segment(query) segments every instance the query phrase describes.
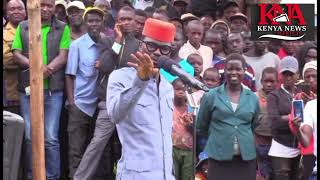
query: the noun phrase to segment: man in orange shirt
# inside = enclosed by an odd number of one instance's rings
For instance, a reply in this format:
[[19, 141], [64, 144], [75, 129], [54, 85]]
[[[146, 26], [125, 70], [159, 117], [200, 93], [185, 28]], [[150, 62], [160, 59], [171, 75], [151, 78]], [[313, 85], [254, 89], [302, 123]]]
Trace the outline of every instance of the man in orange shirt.
[[13, 55], [11, 51], [11, 48], [18, 24], [25, 19], [26, 15], [25, 7], [24, 3], [20, 0], [10, 0], [7, 5], [6, 12], [8, 19], [7, 25], [3, 28], [3, 69], [5, 92], [7, 101], [5, 102], [4, 107], [5, 110], [18, 114], [20, 113], [19, 104], [19, 97], [17, 88], [18, 84], [18, 66], [14, 63], [13, 59]]

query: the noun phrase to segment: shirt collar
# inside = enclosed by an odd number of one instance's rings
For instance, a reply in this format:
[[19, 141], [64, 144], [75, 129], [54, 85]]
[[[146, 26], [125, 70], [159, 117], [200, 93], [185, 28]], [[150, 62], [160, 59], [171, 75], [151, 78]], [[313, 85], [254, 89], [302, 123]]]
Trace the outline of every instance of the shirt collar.
[[202, 45], [201, 43], [199, 49], [196, 49], [189, 41], [189, 39], [186, 44], [190, 47], [197, 51], [201, 49]]
[[[288, 91], [285, 89], [283, 84], [281, 84], [281, 89], [286, 92], [286, 93], [292, 97], [294, 97], [294, 94], [292, 94]], [[294, 92], [295, 92], [295, 91], [294, 90]]]
[[3, 28], [8, 31], [14, 30], [17, 29], [13, 27], [13, 26], [9, 21], [6, 26]]
[[84, 39], [86, 42], [87, 47], [88, 49], [94, 45], [96, 45], [96, 44], [91, 38], [87, 32], [84, 36], [85, 36]]
[[267, 95], [261, 88], [258, 92], [258, 96], [264, 100], [262, 101], [266, 101], [267, 97]]

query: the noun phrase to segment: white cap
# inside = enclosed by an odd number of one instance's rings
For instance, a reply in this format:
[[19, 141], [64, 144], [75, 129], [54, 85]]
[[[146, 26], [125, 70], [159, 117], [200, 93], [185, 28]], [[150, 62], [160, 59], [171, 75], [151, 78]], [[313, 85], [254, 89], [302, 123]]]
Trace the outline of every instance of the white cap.
[[62, 0], [56, 0], [55, 2], [55, 6], [59, 5], [63, 5], [65, 9], [67, 9], [67, 5], [66, 1]]
[[84, 2], [78, 1], [73, 1], [69, 3], [68, 6], [67, 10], [72, 7], [76, 7], [80, 9], [85, 10], [86, 9], [84, 4], [82, 3]]

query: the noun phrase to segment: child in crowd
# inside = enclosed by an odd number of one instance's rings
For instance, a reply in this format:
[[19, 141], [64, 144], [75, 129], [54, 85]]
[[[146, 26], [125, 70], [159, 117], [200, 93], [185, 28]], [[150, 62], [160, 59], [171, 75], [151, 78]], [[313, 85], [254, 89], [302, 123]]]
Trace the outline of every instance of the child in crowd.
[[188, 106], [185, 92], [186, 88], [184, 84], [181, 79], [177, 78], [172, 83], [174, 90], [174, 98], [173, 121], [173, 130], [172, 134], [173, 146], [173, 159], [175, 171], [175, 175], [176, 179], [191, 179], [193, 170], [193, 150], [192, 152], [193, 146], [193, 118], [191, 113], [188, 113]]
[[[203, 81], [208, 88], [212, 89], [221, 85], [220, 76], [217, 69], [213, 67], [212, 67], [205, 70], [203, 76]], [[197, 137], [197, 154], [199, 154], [203, 150], [207, 140], [206, 139], [201, 137]], [[199, 105], [204, 92], [203, 90], [198, 90], [192, 94], [198, 104]]]
[[272, 91], [276, 89], [278, 81], [278, 71], [273, 67], [268, 67], [263, 70], [262, 75], [261, 81], [262, 87], [256, 94], [259, 98], [260, 111], [259, 116], [259, 123], [255, 131], [255, 139], [257, 152], [258, 170], [259, 175], [264, 177], [266, 180], [270, 179], [272, 169], [270, 156], [269, 158], [268, 153], [271, 146], [272, 137], [271, 130], [271, 122], [267, 115], [267, 95]]
[[218, 71], [219, 70], [213, 67], [210, 68], [206, 69], [204, 72], [203, 77], [203, 81], [206, 85], [207, 87], [211, 89], [216, 87], [220, 86], [221, 82], [220, 79], [220, 75]]
[[196, 54], [190, 54], [187, 58], [187, 62], [193, 66], [194, 70], [194, 77], [198, 80], [202, 82], [202, 78], [201, 74], [203, 70], [203, 60], [201, 56], [202, 55]]

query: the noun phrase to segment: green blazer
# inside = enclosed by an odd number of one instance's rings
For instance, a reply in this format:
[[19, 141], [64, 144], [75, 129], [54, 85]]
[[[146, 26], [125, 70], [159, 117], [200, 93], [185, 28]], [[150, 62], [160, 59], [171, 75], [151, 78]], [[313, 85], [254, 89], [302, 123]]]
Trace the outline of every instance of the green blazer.
[[259, 104], [258, 97], [251, 91], [249, 89], [243, 88], [240, 96], [240, 100], [236, 111], [234, 112], [231, 105], [229, 96], [227, 94], [225, 84], [211, 90], [203, 96], [197, 118], [196, 126], [197, 134], [207, 137], [208, 140], [204, 150], [210, 158], [221, 161], [228, 160], [232, 160], [234, 151], [233, 146], [235, 135], [238, 139], [242, 158], [244, 160], [251, 160], [256, 157], [256, 153], [253, 134], [253, 128], [257, 124], [259, 109]]

